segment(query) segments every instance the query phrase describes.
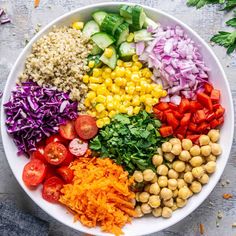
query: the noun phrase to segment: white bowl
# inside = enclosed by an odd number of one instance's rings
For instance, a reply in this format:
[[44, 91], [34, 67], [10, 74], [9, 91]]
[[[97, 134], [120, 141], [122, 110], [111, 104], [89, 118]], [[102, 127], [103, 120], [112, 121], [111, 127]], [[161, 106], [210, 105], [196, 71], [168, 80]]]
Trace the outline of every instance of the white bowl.
[[[151, 216], [144, 217], [140, 219], [134, 219], [131, 224], [126, 225], [123, 229], [125, 235], [134, 236], [143, 235], [159, 231], [171, 226], [186, 217], [192, 212], [205, 200], [216, 185], [220, 178], [228, 160], [233, 139], [234, 123], [234, 115], [232, 97], [227, 79], [221, 65], [209, 46], [192, 29], [182, 22], [166, 13], [149, 7], [143, 6], [148, 16], [164, 25], [180, 25], [193, 40], [200, 46], [200, 50], [203, 56], [206, 65], [212, 69], [210, 73], [210, 79], [213, 83], [215, 87], [220, 89], [222, 94], [221, 101], [226, 110], [225, 122], [221, 130], [221, 136], [220, 143], [224, 153], [217, 159], [217, 171], [211, 176], [208, 184], [204, 186], [201, 192], [193, 196], [185, 207], [174, 212], [172, 217], [169, 219], [155, 218]], [[41, 194], [41, 187], [34, 191], [28, 189], [24, 184], [22, 180], [22, 172], [24, 165], [29, 161], [23, 156], [20, 157], [16, 155], [17, 149], [11, 138], [6, 132], [5, 121], [6, 117], [4, 113], [3, 104], [7, 102], [10, 96], [11, 90], [15, 87], [15, 82], [19, 74], [23, 69], [26, 56], [30, 53], [32, 44], [50, 30], [53, 25], [69, 25], [76, 20], [87, 20], [91, 17], [91, 13], [99, 9], [103, 9], [109, 11], [117, 11], [118, 7], [121, 3], [103, 3], [88, 6], [74, 10], [58, 18], [49, 24], [32, 39], [21, 53], [13, 67], [7, 81], [2, 100], [1, 113], [1, 129], [4, 148], [8, 162], [18, 182], [31, 199], [41, 208], [50, 215], [59, 221], [76, 230], [95, 235], [109, 235], [100, 231], [100, 228], [88, 228], [80, 224], [80, 222], [73, 223], [73, 216], [67, 212], [66, 208], [56, 204], [52, 204], [42, 199]]]

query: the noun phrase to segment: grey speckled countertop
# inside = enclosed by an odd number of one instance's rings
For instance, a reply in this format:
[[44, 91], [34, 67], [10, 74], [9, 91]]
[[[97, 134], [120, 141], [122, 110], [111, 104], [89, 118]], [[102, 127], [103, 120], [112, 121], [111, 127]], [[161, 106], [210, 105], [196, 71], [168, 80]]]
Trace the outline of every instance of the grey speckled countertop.
[[[0, 6], [5, 8], [13, 20], [12, 24], [8, 24], [0, 27], [0, 90], [3, 90], [8, 75], [17, 57], [22, 50], [25, 44], [25, 39], [33, 36], [36, 25], [40, 23], [43, 27], [52, 20], [73, 9], [89, 4], [108, 1], [92, 0], [41, 0], [40, 5], [36, 10], [33, 6], [33, 0], [0, 0]], [[152, 235], [161, 236], [195, 236], [200, 235], [199, 230], [199, 224], [202, 223], [205, 227], [205, 236], [231, 236], [236, 235], [236, 228], [231, 227], [236, 220], [236, 149], [235, 140], [231, 151], [231, 155], [221, 180], [210, 195], [201, 206], [186, 218], [177, 224], [163, 231]], [[217, 6], [208, 6], [198, 10], [186, 7], [186, 0], [132, 0], [128, 2], [135, 2], [157, 8], [168, 12], [189, 25], [196, 31], [208, 42], [211, 35], [220, 29], [224, 29], [224, 22], [231, 16], [219, 10]], [[19, 207], [32, 214], [50, 222], [50, 235], [57, 236], [62, 236], [82, 235], [54, 220], [33, 203], [20, 188], [13, 176], [6, 160], [1, 141], [0, 142], [0, 201], [7, 199], [12, 199]], [[229, 81], [235, 104], [236, 94], [236, 54], [227, 57], [224, 48], [214, 46], [213, 49], [224, 68]], [[226, 200], [221, 197], [225, 193], [230, 193], [234, 195], [233, 199]], [[222, 220], [217, 220], [217, 215], [219, 210], [224, 214]], [[223, 186], [227, 179], [229, 183]], [[216, 221], [219, 224], [217, 228]]]

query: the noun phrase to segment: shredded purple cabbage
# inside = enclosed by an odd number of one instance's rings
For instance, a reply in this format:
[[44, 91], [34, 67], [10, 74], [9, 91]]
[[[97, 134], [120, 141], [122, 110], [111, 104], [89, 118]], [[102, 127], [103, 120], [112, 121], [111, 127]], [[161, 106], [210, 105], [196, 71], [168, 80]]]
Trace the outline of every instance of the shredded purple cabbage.
[[77, 102], [73, 102], [69, 100], [69, 94], [62, 92], [60, 92], [53, 88], [44, 88], [37, 85], [36, 83], [30, 81], [22, 83], [22, 85], [16, 85], [16, 88], [12, 91], [10, 101], [4, 104], [6, 116], [7, 116], [6, 121], [7, 131], [12, 137], [18, 149], [18, 154], [27, 153], [36, 149], [36, 143], [37, 143], [54, 133], [58, 132], [58, 126], [65, 123], [68, 120], [75, 119], [77, 116]]

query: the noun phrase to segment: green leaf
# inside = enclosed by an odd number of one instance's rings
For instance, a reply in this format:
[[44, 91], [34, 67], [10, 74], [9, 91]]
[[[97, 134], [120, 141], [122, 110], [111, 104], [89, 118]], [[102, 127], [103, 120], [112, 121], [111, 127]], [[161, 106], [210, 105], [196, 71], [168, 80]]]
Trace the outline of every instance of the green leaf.
[[231, 18], [233, 19], [228, 20], [226, 23], [227, 27], [228, 26], [236, 27], [236, 18]]
[[101, 143], [98, 136], [97, 136], [91, 141], [90, 142], [90, 148], [94, 150], [98, 150], [101, 149]]
[[233, 9], [235, 6], [236, 8], [236, 0], [227, 0], [226, 3], [225, 7], [221, 10], [224, 10], [229, 11]]
[[123, 124], [129, 124], [130, 122], [129, 118], [125, 115], [121, 114], [117, 114], [113, 119], [117, 121], [122, 123]]
[[190, 6], [196, 6], [197, 10], [198, 9], [208, 4], [222, 4], [226, 1], [224, 0], [188, 0], [187, 5]]

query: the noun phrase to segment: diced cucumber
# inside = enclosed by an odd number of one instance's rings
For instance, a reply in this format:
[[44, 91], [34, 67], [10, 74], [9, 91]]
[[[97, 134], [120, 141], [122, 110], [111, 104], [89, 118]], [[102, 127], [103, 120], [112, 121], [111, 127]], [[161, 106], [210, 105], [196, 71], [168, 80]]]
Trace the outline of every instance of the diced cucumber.
[[87, 22], [84, 27], [82, 32], [83, 32], [84, 35], [89, 38], [95, 33], [100, 32], [100, 30], [99, 25], [93, 20], [91, 20]]
[[119, 25], [121, 25], [123, 23], [124, 19], [117, 14], [110, 14], [106, 15], [106, 16], [102, 22], [101, 27], [101, 31], [103, 31], [109, 34], [114, 35], [115, 32]]
[[115, 39], [111, 36], [106, 33], [102, 32], [98, 32], [100, 33], [96, 33], [91, 36], [92, 41], [100, 48], [103, 50], [115, 42]]
[[92, 55], [97, 55], [102, 53], [104, 51], [100, 48], [95, 44], [94, 43], [93, 48], [91, 52]]
[[106, 12], [102, 11], [96, 11], [98, 12], [94, 12], [92, 15], [92, 16], [96, 22], [97, 22], [100, 27], [102, 23], [102, 22], [106, 16], [108, 14]]
[[151, 29], [155, 29], [159, 27], [159, 24], [154, 21], [151, 19], [147, 17], [146, 17], [143, 27], [146, 28], [149, 26], [153, 28]]
[[143, 30], [135, 31], [134, 34], [134, 41], [136, 42], [145, 41], [149, 41], [153, 39], [152, 36], [152, 34], [145, 29], [141, 29]]
[[142, 29], [144, 23], [146, 18], [146, 16], [142, 7], [137, 5], [136, 4], [133, 8], [132, 13], [132, 24], [134, 28], [138, 29]]
[[126, 22], [130, 25], [132, 25], [132, 19], [125, 19]]
[[102, 62], [100, 60], [100, 55], [89, 55], [88, 58], [88, 64], [90, 61], [94, 61], [94, 63], [95, 63], [93, 68], [98, 68], [102, 66]]
[[124, 23], [120, 25], [115, 32], [115, 36], [117, 43], [117, 45], [119, 45], [123, 42], [126, 41], [127, 38], [129, 34], [129, 25], [128, 23]]
[[125, 61], [126, 61], [130, 60], [135, 53], [136, 52], [135, 48], [135, 44], [133, 43], [124, 42], [120, 45], [119, 50], [119, 56]]
[[108, 48], [112, 49], [113, 53], [111, 57], [109, 58], [104, 55], [106, 53], [103, 53], [101, 57], [100, 56], [100, 60], [105, 64], [108, 65], [111, 69], [115, 69], [117, 61], [117, 56], [116, 51], [114, 47], [115, 46], [111, 46]]
[[121, 5], [120, 8], [120, 15], [126, 19], [130, 19], [131, 21], [132, 17], [132, 6], [125, 5]]

